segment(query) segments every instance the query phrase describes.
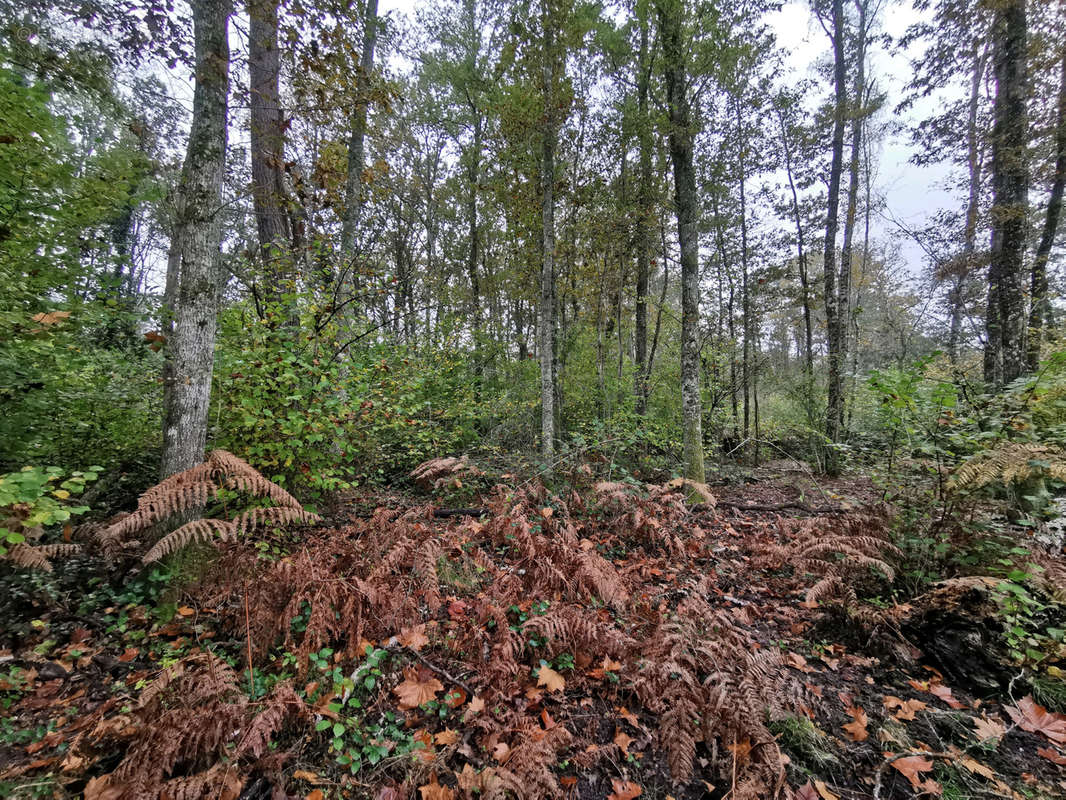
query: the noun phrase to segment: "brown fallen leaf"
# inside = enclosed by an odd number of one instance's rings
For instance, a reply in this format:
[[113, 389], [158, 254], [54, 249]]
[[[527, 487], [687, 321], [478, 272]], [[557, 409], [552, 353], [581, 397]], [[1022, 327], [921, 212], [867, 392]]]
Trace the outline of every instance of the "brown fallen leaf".
[[[930, 772], [933, 768], [933, 761], [920, 755], [913, 755], [896, 759], [891, 764], [892, 767], [906, 777], [911, 784], [913, 788], [918, 788], [922, 782], [919, 779], [920, 773]], [[886, 757], [891, 758], [893, 754], [886, 754]]]
[[847, 731], [852, 741], [858, 742], [867, 741], [869, 734], [867, 729], [868, 719], [867, 714], [863, 708], [858, 706], [850, 706], [846, 710], [853, 718], [852, 722], [844, 724], [842, 728]]
[[915, 699], [902, 700], [901, 698], [886, 694], [883, 698], [883, 703], [885, 708], [890, 711], [894, 708], [898, 709], [893, 715], [895, 719], [902, 721], [910, 721], [916, 719], [916, 713], [927, 708], [927, 704], [919, 700]]
[[455, 800], [455, 792], [449, 787], [440, 785], [437, 781], [437, 776], [433, 775], [429, 784], [418, 787], [422, 800]]
[[805, 784], [794, 791], [795, 800], [819, 800], [819, 794], [810, 780], [808, 780]]
[[537, 686], [544, 686], [552, 693], [565, 690], [566, 682], [561, 675], [543, 662], [538, 672]]
[[302, 780], [312, 784], [317, 784], [322, 780], [316, 773], [304, 770], [295, 770], [292, 775], [293, 778], [297, 780]]
[[1004, 735], [1006, 730], [1004, 726], [996, 720], [985, 717], [981, 717], [972, 719], [979, 742], [993, 739], [999, 739]]
[[424, 623], [416, 626], [401, 629], [398, 639], [400, 644], [412, 650], [417, 651], [429, 644], [429, 640], [425, 633], [426, 626]]
[[463, 766], [462, 771], [456, 774], [457, 781], [459, 789], [465, 794], [469, 795], [482, 789], [482, 780], [480, 774], [468, 763]]
[[606, 800], [632, 800], [642, 794], [642, 789], [641, 785], [631, 781], [625, 781], [618, 779], [612, 779], [612, 786], [613, 790]]
[[443, 684], [434, 676], [422, 674], [412, 667], [404, 669], [405, 681], [393, 689], [393, 693], [400, 699], [399, 708], [404, 709], [412, 709], [435, 699], [437, 693], [444, 690]]
[[320, 789], [316, 788], [307, 794], [305, 800], [324, 800], [324, 792]]
[[459, 735], [457, 731], [453, 729], [446, 729], [435, 734], [433, 739], [436, 744], [444, 746], [454, 744], [459, 740]]
[[1017, 707], [1007, 706], [1005, 709], [1013, 721], [1023, 730], [1042, 734], [1051, 741], [1060, 744], [1066, 744], [1066, 715], [1059, 713], [1052, 713], [1036, 703], [1030, 695], [1020, 700]]
[[819, 796], [824, 800], [840, 800], [838, 796], [828, 789], [826, 783], [820, 780], [815, 780], [814, 785]]
[[620, 729], [616, 729], [616, 733], [614, 737], [613, 741], [622, 751], [624, 755], [629, 756], [629, 746], [634, 740]]
[[948, 687], [941, 684], [929, 685], [928, 691], [932, 694], [940, 699], [953, 709], [959, 709], [966, 708], [967, 705], [953, 697], [952, 690]]
[[970, 757], [960, 754], [957, 758], [958, 763], [972, 773], [979, 775], [990, 781], [995, 780], [995, 773], [990, 767]]
[[1062, 766], [1066, 766], [1066, 756], [1052, 749], [1042, 747], [1037, 749], [1037, 754], [1055, 764]]

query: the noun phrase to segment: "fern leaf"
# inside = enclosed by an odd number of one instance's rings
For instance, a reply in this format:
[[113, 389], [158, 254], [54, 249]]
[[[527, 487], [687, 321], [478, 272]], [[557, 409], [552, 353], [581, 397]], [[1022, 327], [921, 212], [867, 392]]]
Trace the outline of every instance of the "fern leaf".
[[156, 561], [187, 546], [193, 542], [211, 542], [217, 537], [218, 541], [231, 541], [235, 539], [236, 530], [234, 523], [215, 519], [202, 519], [186, 523], [161, 539], [143, 556], [142, 562], [148, 564]]

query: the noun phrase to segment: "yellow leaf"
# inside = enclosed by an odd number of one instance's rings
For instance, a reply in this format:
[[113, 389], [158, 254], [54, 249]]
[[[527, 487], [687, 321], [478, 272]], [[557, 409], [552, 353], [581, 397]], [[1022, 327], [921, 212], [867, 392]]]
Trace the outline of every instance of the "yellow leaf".
[[66, 499], [70, 497], [70, 492], [62, 489], [53, 490], [52, 494], [56, 497], [60, 499]]

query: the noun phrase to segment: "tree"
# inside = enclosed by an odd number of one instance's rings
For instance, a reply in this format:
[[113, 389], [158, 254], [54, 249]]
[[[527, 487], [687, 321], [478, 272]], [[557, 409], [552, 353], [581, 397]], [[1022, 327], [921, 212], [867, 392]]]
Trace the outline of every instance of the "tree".
[[826, 29], [833, 46], [833, 68], [834, 98], [832, 120], [831, 159], [828, 188], [825, 235], [823, 255], [824, 285], [828, 351], [826, 434], [830, 444], [826, 460], [826, 469], [831, 474], [838, 473], [840, 468], [839, 455], [833, 445], [841, 439], [844, 407], [843, 358], [844, 338], [846, 331], [837, 285], [836, 239], [839, 220], [839, 201], [843, 156], [845, 120], [847, 103], [845, 50], [846, 22], [844, 14], [843, 0], [831, 0], [831, 28]]
[[541, 372], [541, 455], [549, 461], [555, 452], [556, 422], [555, 400], [557, 392], [556, 379], [555, 302], [555, 201], [554, 196], [555, 174], [555, 153], [558, 127], [554, 87], [557, 78], [556, 19], [550, 0], [541, 0], [542, 58], [541, 68], [542, 116], [540, 175], [541, 187], [541, 246], [540, 301], [538, 309], [538, 344]]
[[356, 101], [351, 117], [348, 145], [347, 177], [345, 187], [343, 225], [341, 235], [342, 270], [355, 268], [349, 263], [355, 256], [357, 231], [365, 200], [362, 183], [365, 158], [365, 141], [369, 102], [369, 79], [373, 69], [378, 26], [377, 13], [378, 0], [364, 0], [362, 48], [356, 84]]
[[681, 0], [656, 0], [664, 79], [666, 84], [669, 119], [669, 150], [673, 167], [675, 191], [674, 196], [680, 254], [682, 306], [681, 357], [681, 382], [684, 476], [690, 480], [701, 484], [705, 479], [702, 434], [702, 406], [700, 390], [699, 335], [699, 280], [697, 214], [698, 204], [693, 149], [694, 136], [685, 44], [683, 37], [685, 5]]
[[991, 176], [993, 199], [988, 304], [986, 322], [985, 381], [994, 386], [1000, 386], [1021, 376], [1026, 368], [1025, 334], [1027, 324], [1023, 284], [1028, 206], [1029, 167], [1028, 162], [1027, 53], [1026, 0], [997, 0], [993, 8], [992, 38], [993, 44], [993, 71], [996, 88], [993, 123]]
[[286, 262], [291, 241], [289, 221], [285, 207], [284, 160], [284, 116], [280, 105], [279, 90], [280, 62], [278, 44], [278, 0], [248, 0], [247, 7], [249, 18], [249, 86], [252, 193], [258, 236], [260, 257], [264, 265], [264, 286], [267, 297], [277, 305], [285, 289], [284, 282], [287, 277], [291, 280]]
[[195, 44], [195, 83], [191, 129], [178, 192], [177, 209], [168, 262], [164, 311], [169, 317], [164, 374], [164, 410], [161, 473], [165, 477], [202, 462], [205, 449], [219, 298], [219, 251], [221, 235], [219, 215], [226, 146], [229, 76], [228, 19], [232, 9], [229, 0], [192, 0]]
[[636, 8], [639, 30], [639, 49], [637, 63], [637, 114], [639, 161], [638, 190], [638, 210], [636, 220], [636, 233], [637, 263], [634, 342], [634, 391], [637, 414], [643, 416], [647, 410], [649, 368], [647, 346], [647, 300], [655, 209], [653, 205], [653, 187], [652, 166], [654, 142], [653, 137], [654, 132], [649, 112], [649, 99], [652, 70], [652, 56], [649, 43], [649, 0], [640, 0]]
[[1066, 187], [1066, 43], [1061, 46], [1062, 52], [1054, 140], [1054, 171], [1040, 240], [1032, 262], [1030, 295], [1031, 303], [1027, 360], [1029, 371], [1036, 371], [1039, 365], [1044, 329], [1051, 326], [1051, 307], [1048, 295], [1048, 283], [1047, 268], [1061, 213], [1064, 191]]

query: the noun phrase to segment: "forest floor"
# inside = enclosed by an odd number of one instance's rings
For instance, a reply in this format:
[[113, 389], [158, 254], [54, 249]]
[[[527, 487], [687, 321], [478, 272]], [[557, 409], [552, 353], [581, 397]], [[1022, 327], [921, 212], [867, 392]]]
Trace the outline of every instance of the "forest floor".
[[[1026, 676], [1006, 656], [998, 578], [973, 574], [930, 585], [904, 603], [883, 572], [900, 557], [891, 544], [891, 518], [868, 479], [815, 482], [799, 471], [762, 471], [751, 482], [713, 487], [712, 501], [687, 509], [676, 486], [639, 487], [604, 482], [558, 498], [530, 486], [491, 491], [470, 501], [475, 514], [444, 514], [424, 496], [365, 492], [345, 497], [318, 526], [259, 542], [228, 545], [218, 559], [186, 559], [170, 571], [118, 576], [73, 561], [33, 581], [3, 578], [0, 616], [0, 797], [70, 797], [361, 798], [439, 800], [496, 796], [598, 798], [867, 798], [1060, 798], [1066, 796], [1066, 718], [1033, 702]], [[1043, 625], [1066, 627], [1060, 607], [1043, 597]], [[197, 575], [179, 592], [166, 588], [175, 568]]]

